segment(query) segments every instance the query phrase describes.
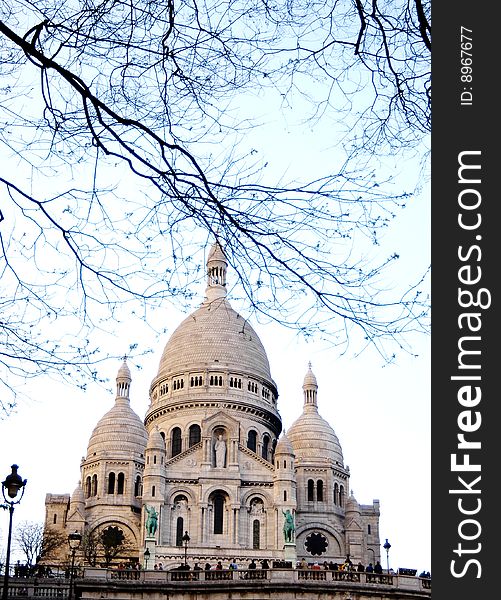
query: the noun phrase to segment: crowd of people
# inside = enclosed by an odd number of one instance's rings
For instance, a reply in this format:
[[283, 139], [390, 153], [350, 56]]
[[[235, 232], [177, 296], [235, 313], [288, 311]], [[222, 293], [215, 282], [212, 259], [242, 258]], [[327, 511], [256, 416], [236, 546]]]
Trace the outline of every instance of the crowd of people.
[[360, 572], [383, 574], [383, 568], [378, 560], [374, 566], [371, 562], [366, 566], [359, 562], [355, 566], [348, 556], [345, 561], [341, 563], [330, 561], [329, 562], [325, 561], [323, 563], [315, 562], [311, 564], [307, 562], [304, 558], [296, 564], [297, 568], [302, 569], [325, 570], [337, 571]]

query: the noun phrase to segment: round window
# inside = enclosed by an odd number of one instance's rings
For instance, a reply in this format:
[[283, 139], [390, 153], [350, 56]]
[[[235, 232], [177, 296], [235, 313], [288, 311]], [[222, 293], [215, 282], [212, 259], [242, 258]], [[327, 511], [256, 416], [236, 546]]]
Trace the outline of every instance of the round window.
[[319, 556], [325, 553], [327, 549], [328, 545], [328, 541], [325, 536], [318, 532], [310, 533], [306, 538], [305, 543], [305, 548], [311, 555], [315, 556]]

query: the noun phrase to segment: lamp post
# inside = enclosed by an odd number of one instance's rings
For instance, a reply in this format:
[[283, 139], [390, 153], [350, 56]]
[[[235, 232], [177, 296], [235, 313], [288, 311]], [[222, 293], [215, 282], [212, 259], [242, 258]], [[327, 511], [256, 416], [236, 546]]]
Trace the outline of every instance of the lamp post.
[[[2, 600], [7, 600], [8, 596], [9, 575], [12, 527], [14, 505], [19, 503], [23, 497], [27, 480], [22, 480], [21, 476], [17, 473], [18, 465], [15, 464], [11, 466], [12, 471], [2, 483], [2, 493], [9, 510], [9, 525], [4, 578]], [[16, 501], [15, 499], [20, 490], [21, 494], [20, 496]]]
[[391, 547], [391, 544], [389, 543], [387, 538], [386, 537], [385, 543], [383, 546], [383, 547], [386, 551], [387, 557], [387, 572], [389, 575], [389, 551]]
[[150, 551], [147, 547], [144, 551], [143, 555], [145, 564], [145, 570], [147, 570], [148, 566], [148, 561], [150, 557]]
[[187, 552], [188, 544], [190, 540], [190, 537], [187, 530], [185, 533], [182, 538], [183, 543], [184, 542], [185, 553], [184, 564], [186, 568], [187, 566]]
[[77, 550], [80, 546], [82, 539], [82, 535], [77, 531], [68, 535], [68, 543], [70, 547], [71, 553], [71, 567], [70, 572], [69, 595], [69, 600], [72, 600], [73, 596], [73, 587], [74, 571], [75, 555]]

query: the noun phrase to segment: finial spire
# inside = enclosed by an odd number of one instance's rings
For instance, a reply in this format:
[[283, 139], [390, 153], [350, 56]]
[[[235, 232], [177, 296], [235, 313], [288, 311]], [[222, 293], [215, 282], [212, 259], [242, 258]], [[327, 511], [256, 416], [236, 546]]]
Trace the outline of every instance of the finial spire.
[[310, 409], [317, 410], [317, 393], [318, 387], [316, 378], [312, 370], [311, 360], [308, 364], [308, 370], [305, 376], [303, 383], [304, 405], [304, 409]]
[[126, 361], [126, 355], [124, 355], [122, 364], [117, 374], [116, 380], [117, 388], [117, 398], [129, 398], [129, 394], [131, 381], [131, 373]]
[[226, 274], [228, 265], [227, 260], [221, 245], [217, 239], [211, 248], [207, 260], [207, 277], [206, 300], [211, 301], [225, 297], [227, 292], [226, 287]]

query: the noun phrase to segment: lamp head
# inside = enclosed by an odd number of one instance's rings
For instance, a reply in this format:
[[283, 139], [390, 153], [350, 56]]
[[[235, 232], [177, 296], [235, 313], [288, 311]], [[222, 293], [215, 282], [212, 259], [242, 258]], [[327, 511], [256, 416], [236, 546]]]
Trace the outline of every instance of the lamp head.
[[74, 550], [78, 549], [81, 543], [82, 539], [82, 535], [77, 531], [73, 532], [75, 533], [70, 533], [68, 536], [68, 542], [71, 549]]
[[16, 497], [20, 489], [23, 489], [27, 482], [27, 480], [22, 480], [21, 476], [17, 472], [19, 466], [15, 464], [11, 466], [12, 472], [6, 478], [2, 483], [4, 494], [6, 490], [9, 497], [13, 499]]

